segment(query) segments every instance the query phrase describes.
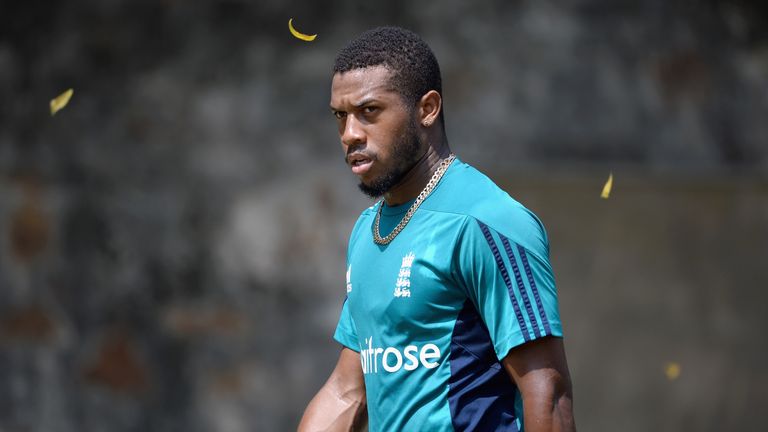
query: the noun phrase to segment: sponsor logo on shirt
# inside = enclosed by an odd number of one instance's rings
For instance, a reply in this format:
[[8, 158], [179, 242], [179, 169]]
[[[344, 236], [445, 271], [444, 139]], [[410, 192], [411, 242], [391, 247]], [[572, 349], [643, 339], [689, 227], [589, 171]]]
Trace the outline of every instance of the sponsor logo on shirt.
[[410, 252], [402, 258], [402, 263], [400, 268], [395, 286], [394, 297], [410, 297], [411, 295], [410, 286], [411, 288], [410, 280], [411, 268], [416, 255], [412, 252]]
[[363, 372], [365, 374], [377, 374], [380, 370], [383, 372], [394, 373], [402, 370], [409, 371], [413, 371], [419, 367], [423, 367], [427, 369], [432, 369], [438, 367], [441, 354], [439, 348], [434, 344], [428, 343], [420, 347], [415, 345], [409, 345], [404, 348], [402, 352], [397, 347], [374, 347], [373, 336], [365, 339], [360, 351], [360, 356]]

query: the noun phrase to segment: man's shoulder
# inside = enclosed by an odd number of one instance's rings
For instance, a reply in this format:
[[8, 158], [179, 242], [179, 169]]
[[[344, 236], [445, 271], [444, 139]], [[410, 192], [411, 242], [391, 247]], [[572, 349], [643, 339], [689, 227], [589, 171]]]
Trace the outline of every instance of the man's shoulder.
[[431, 198], [425, 203], [425, 207], [433, 211], [438, 211], [463, 215], [489, 223], [499, 215], [508, 218], [515, 215], [525, 217], [529, 212], [525, 207], [503, 190], [492, 180], [487, 176], [467, 163], [459, 161], [445, 176]]
[[380, 202], [377, 202], [363, 210], [358, 217], [350, 233], [349, 243], [352, 244], [353, 240], [359, 238], [360, 233], [364, 226], [370, 227], [373, 219], [374, 219]]
[[469, 219], [474, 219], [528, 249], [543, 254], [548, 253], [548, 242], [543, 224], [535, 214], [501, 188], [487, 176], [475, 168], [461, 161], [452, 171], [450, 176], [446, 175], [444, 187], [438, 188], [435, 192], [441, 194], [428, 206], [430, 210], [464, 215]]
[[367, 218], [375, 217], [379, 205], [380, 205], [381, 201], [377, 201], [377, 202], [368, 207], [361, 211], [357, 221], [363, 220]]
[[359, 225], [361, 225], [364, 221], [375, 218], [377, 211], [380, 202], [377, 202], [361, 211], [355, 223], [353, 230], [357, 229]]

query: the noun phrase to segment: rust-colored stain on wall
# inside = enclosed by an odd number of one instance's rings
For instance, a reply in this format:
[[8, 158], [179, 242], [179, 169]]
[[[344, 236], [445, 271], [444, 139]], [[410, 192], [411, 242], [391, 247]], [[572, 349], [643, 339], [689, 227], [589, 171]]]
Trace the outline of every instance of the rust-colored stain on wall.
[[244, 379], [242, 371], [238, 368], [232, 368], [235, 370], [227, 370], [215, 372], [212, 377], [212, 382], [210, 386], [212, 391], [221, 396], [235, 396], [241, 394], [243, 390], [243, 381]]
[[12, 254], [21, 261], [26, 262], [30, 261], [41, 254], [49, 243], [50, 233], [50, 222], [40, 203], [39, 188], [34, 181], [22, 180], [24, 198], [22, 204], [12, 215], [9, 231]]
[[45, 342], [53, 338], [55, 334], [55, 326], [54, 321], [50, 318], [49, 313], [39, 306], [35, 305], [12, 310], [0, 322], [0, 337], [5, 340], [18, 341]]
[[217, 335], [237, 335], [246, 328], [246, 318], [238, 311], [232, 308], [212, 307], [174, 306], [167, 311], [164, 318], [165, 327], [175, 334], [184, 337], [199, 337]]
[[669, 101], [677, 101], [688, 98], [697, 101], [704, 101], [712, 92], [712, 67], [701, 54], [693, 51], [687, 51], [665, 56], [658, 61], [656, 69], [656, 74], [663, 96]]
[[145, 393], [149, 387], [149, 381], [147, 368], [145, 364], [140, 358], [135, 342], [127, 335], [121, 332], [113, 332], [104, 341], [98, 353], [95, 363], [85, 369], [84, 376], [89, 382], [102, 385], [114, 391], [131, 395], [139, 395]]

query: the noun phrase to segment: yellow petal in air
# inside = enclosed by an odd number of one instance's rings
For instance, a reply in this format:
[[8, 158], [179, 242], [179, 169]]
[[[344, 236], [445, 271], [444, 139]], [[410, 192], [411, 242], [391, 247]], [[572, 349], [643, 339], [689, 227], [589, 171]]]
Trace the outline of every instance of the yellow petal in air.
[[50, 109], [52, 117], [60, 110], [64, 108], [68, 103], [73, 94], [73, 89], [70, 88], [55, 98], [50, 101]]
[[613, 179], [612, 172], [611, 174], [610, 172], [609, 177], [602, 190], [601, 196], [604, 200], [609, 198], [612, 187]]
[[667, 377], [670, 381], [675, 380], [680, 376], [681, 371], [681, 367], [678, 363], [674, 362], [668, 362], [665, 366], [665, 373]]
[[317, 36], [317, 34], [313, 35], [309, 35], [298, 32], [293, 26], [292, 23], [292, 19], [293, 18], [289, 19], [288, 26], [290, 31], [292, 35], [299, 39], [306, 41], [313, 41]]

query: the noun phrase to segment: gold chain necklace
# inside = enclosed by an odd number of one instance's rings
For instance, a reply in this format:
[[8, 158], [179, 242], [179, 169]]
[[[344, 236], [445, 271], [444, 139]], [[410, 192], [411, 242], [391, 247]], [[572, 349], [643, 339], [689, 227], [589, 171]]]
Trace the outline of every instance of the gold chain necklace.
[[423, 190], [420, 192], [415, 201], [408, 210], [403, 218], [390, 234], [381, 238], [379, 226], [382, 210], [384, 203], [383, 198], [379, 203], [379, 208], [374, 223], [373, 235], [375, 243], [381, 245], [387, 245], [399, 234], [425, 199], [430, 195], [445, 173], [450, 165], [456, 157], [452, 152], [447, 158], [443, 160]]

